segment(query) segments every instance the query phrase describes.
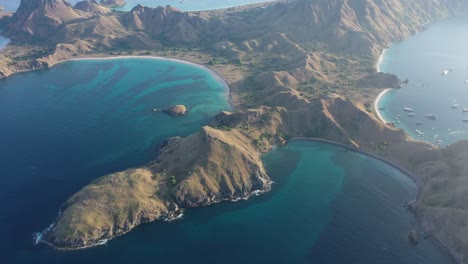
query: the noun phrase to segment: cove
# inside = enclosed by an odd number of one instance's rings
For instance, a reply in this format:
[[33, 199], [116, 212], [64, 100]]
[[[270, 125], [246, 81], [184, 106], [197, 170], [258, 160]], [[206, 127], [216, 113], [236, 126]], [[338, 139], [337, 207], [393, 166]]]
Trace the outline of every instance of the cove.
[[[32, 246], [32, 234], [45, 228], [55, 219], [61, 203], [92, 180], [109, 173], [146, 164], [154, 157], [156, 148], [165, 139], [175, 136], [186, 136], [196, 132], [204, 125], [211, 122], [213, 116], [221, 111], [230, 109], [225, 85], [211, 72], [206, 69], [186, 63], [168, 60], [136, 58], [125, 59], [83, 60], [60, 63], [50, 69], [17, 74], [0, 81], [0, 211], [2, 263], [32, 263], [29, 252], [43, 252], [41, 248]], [[161, 112], [153, 112], [153, 108], [162, 108], [177, 104], [185, 104], [190, 110], [185, 116], [175, 118]]]
[[[468, 37], [465, 32], [468, 25], [468, 16], [460, 16], [437, 22], [431, 25], [425, 30], [402, 42], [392, 44], [389, 49], [384, 52], [383, 59], [380, 67], [381, 71], [395, 74], [402, 80], [408, 79], [410, 83], [401, 89], [388, 91], [378, 103], [377, 108], [385, 108], [379, 113], [388, 122], [394, 122], [396, 126], [406, 130], [412, 137], [441, 145], [447, 145], [463, 139], [468, 139], [468, 121], [468, 112], [463, 112], [462, 108], [468, 108], [468, 48]], [[406, 107], [414, 109], [415, 116], [411, 117], [402, 110]], [[424, 114], [433, 114], [437, 116], [436, 120], [429, 120]], [[445, 76], [443, 71], [447, 71]]]
[[293, 141], [284, 147], [278, 148], [263, 156], [267, 169], [275, 183], [273, 190], [267, 194], [236, 203], [221, 203], [212, 206], [187, 210], [182, 220], [170, 223], [156, 222], [140, 226], [128, 234], [110, 241], [106, 246], [77, 251], [58, 251], [42, 245], [21, 252], [18, 263], [130, 263], [147, 261], [179, 263], [345, 263], [426, 263], [454, 263], [446, 253], [431, 240], [422, 240], [416, 247], [407, 240], [408, 231], [418, 227], [411, 214], [402, 207], [403, 203], [416, 197], [417, 187], [410, 179], [394, 168], [382, 162], [335, 145], [306, 141]]

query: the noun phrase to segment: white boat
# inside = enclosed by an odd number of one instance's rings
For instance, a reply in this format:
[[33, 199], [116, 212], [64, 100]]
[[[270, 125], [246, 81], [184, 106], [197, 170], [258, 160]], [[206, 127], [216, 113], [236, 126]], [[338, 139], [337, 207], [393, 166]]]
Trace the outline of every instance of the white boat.
[[430, 119], [434, 120], [438, 117], [436, 115], [432, 114], [426, 114], [425, 116]]
[[463, 111], [464, 112], [468, 112], [468, 108], [464, 108]]
[[408, 117], [413, 117], [417, 114], [414, 113], [408, 113]]
[[402, 109], [406, 112], [413, 112], [415, 111], [411, 108], [406, 107]]
[[444, 70], [442, 73], [442, 75], [448, 75], [449, 71], [448, 70]]
[[417, 129], [415, 130], [418, 135], [423, 136], [424, 134], [425, 133], [420, 130]]
[[459, 108], [459, 104], [454, 104], [451, 106], [454, 110], [455, 109]]

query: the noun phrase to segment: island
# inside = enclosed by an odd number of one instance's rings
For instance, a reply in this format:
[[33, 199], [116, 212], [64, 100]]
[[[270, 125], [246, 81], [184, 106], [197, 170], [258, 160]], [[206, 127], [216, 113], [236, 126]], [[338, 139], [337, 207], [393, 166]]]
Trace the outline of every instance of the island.
[[167, 108], [161, 110], [171, 115], [176, 117], [184, 115], [187, 113], [187, 109], [185, 105], [175, 105]]
[[147, 165], [107, 175], [95, 180], [64, 202], [57, 220], [40, 235], [42, 240], [57, 248], [76, 249], [94, 246], [129, 231], [137, 225], [157, 220], [173, 221], [185, 210], [224, 201], [234, 201], [269, 191], [272, 184], [260, 157], [275, 146], [285, 144], [292, 138], [303, 138], [333, 142], [382, 160], [403, 171], [417, 183], [420, 189], [419, 198], [408, 206], [418, 220], [426, 234], [441, 243], [462, 263], [468, 251], [468, 207], [466, 201], [467, 182], [468, 141], [461, 141], [443, 149], [411, 138], [403, 131], [383, 123], [371, 106], [380, 92], [387, 88], [397, 88], [402, 84], [396, 76], [376, 73], [375, 65], [382, 51], [391, 42], [402, 40], [423, 29], [428, 23], [465, 12], [466, 0], [429, 1], [422, 4], [420, 0], [392, 0], [387, 4], [374, 0], [357, 3], [347, 0], [328, 1], [318, 0], [278, 1], [204, 12], [183, 12], [171, 6], [151, 8], [138, 5], [128, 12], [113, 11], [92, 1], [72, 6], [64, 0], [22, 0], [19, 9], [13, 14], [0, 11], [0, 25], [12, 42], [0, 52], [0, 77], [6, 78], [14, 73], [53, 66], [58, 62], [75, 58], [121, 56], [163, 56], [205, 65], [220, 74], [229, 85], [234, 111], [219, 113], [213, 122], [195, 134], [184, 138], [169, 138], [160, 148], [159, 154]]

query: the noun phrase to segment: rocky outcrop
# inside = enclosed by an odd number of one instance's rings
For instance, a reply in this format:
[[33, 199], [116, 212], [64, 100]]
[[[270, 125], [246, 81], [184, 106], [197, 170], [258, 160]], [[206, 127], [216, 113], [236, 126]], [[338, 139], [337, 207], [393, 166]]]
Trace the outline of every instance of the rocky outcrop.
[[81, 1], [75, 4], [74, 8], [88, 13], [99, 15], [107, 14], [108, 13], [112, 11], [108, 8], [104, 6], [100, 5], [95, 1], [97, 0], [84, 0], [86, 1]]
[[157, 220], [168, 221], [174, 219], [186, 208], [202, 206], [222, 201], [249, 197], [253, 193], [263, 192], [270, 189], [270, 181], [263, 167], [259, 152], [251, 144], [251, 140], [237, 131], [223, 131], [205, 126], [199, 133], [185, 138], [172, 138], [164, 145], [158, 158], [144, 167], [116, 173], [97, 179], [74, 195], [63, 205], [62, 212], [54, 225], [43, 234], [43, 239], [59, 248], [80, 248], [94, 245], [105, 239], [109, 239], [127, 232], [139, 224]]
[[357, 79], [355, 86], [359, 88], [400, 88], [403, 82], [399, 80], [398, 77], [393, 74], [378, 72], [380, 73], [370, 74], [358, 80]]
[[75, 20], [88, 18], [89, 14], [73, 8], [69, 3], [64, 0], [22, 0], [18, 9], [10, 20], [6, 27], [5, 32], [11, 39], [18, 41], [45, 40], [56, 32], [58, 27], [59, 27], [65, 23]]
[[263, 14], [258, 24], [269, 25], [271, 30], [286, 32], [289, 37], [297, 42], [324, 41], [332, 48], [338, 51], [352, 52], [354, 54], [370, 54], [377, 56], [383, 46], [390, 42], [400, 40], [419, 30], [426, 24], [436, 19], [457, 13], [466, 8], [466, 1], [462, 0], [430, 1], [420, 2], [421, 1], [381, 0], [359, 1], [353, 0], [298, 0], [291, 3], [278, 4], [270, 13]]
[[171, 115], [176, 117], [184, 115], [187, 113], [187, 109], [186, 106], [182, 105], [174, 105], [176, 106], [172, 106], [161, 110]]
[[209, 19], [205, 14], [201, 13], [196, 14], [188, 12], [183, 12], [178, 9], [171, 6], [153, 8], [136, 5], [131, 11], [124, 15], [123, 19], [123, 23], [128, 29], [136, 31], [142, 31], [154, 38], [165, 41], [188, 43], [198, 42], [201, 36], [210, 32], [209, 25]]
[[124, 0], [102, 0], [100, 1], [101, 5], [102, 5], [110, 7], [120, 7], [125, 6], [127, 2]]

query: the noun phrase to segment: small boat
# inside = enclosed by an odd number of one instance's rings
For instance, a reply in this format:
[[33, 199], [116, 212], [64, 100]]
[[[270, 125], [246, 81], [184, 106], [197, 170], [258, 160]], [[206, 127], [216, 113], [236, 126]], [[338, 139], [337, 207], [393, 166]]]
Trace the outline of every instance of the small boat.
[[464, 112], [468, 112], [468, 108], [464, 108], [463, 111]]
[[383, 107], [381, 107], [377, 109], [380, 111], [385, 110], [385, 108]]
[[453, 109], [455, 109], [459, 108], [459, 104], [454, 104], [450, 107]]
[[418, 135], [423, 136], [424, 136], [424, 132], [423, 132], [420, 130], [417, 129], [415, 130]]
[[442, 75], [445, 75], [443, 76], [448, 75], [449, 71], [448, 70], [444, 70], [442, 73]]
[[408, 117], [413, 117], [417, 114], [414, 113], [408, 113]]
[[463, 122], [468, 122], [468, 119], [463, 119]]
[[465, 79], [465, 84], [468, 84], [468, 79]]
[[416, 122], [416, 125], [421, 126], [419, 125], [423, 125], [423, 123], [421, 122]]
[[402, 109], [406, 112], [413, 112], [415, 111], [411, 108], [406, 107]]
[[432, 114], [426, 114], [425, 116], [430, 119], [433, 120], [434, 120], [438, 117], [436, 115]]

